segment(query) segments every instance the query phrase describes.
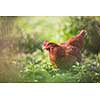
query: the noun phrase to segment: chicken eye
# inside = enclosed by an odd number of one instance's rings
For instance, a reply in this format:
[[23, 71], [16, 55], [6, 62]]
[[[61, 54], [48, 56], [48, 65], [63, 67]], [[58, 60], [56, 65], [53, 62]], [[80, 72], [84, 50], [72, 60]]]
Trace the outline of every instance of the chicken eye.
[[49, 47], [51, 48], [47, 48], [47, 49], [49, 52], [53, 50], [53, 47]]
[[50, 51], [50, 48], [46, 48], [46, 50]]

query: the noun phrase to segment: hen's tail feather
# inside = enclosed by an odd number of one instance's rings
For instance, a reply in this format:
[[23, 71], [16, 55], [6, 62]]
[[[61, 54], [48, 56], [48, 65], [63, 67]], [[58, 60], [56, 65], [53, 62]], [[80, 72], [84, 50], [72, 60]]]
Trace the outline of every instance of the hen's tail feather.
[[84, 40], [85, 35], [86, 37], [87, 32], [84, 30], [82, 30], [79, 34], [75, 36], [70, 39], [65, 43], [63, 43], [67, 45], [65, 46], [71, 45], [79, 48], [80, 50], [83, 46]]

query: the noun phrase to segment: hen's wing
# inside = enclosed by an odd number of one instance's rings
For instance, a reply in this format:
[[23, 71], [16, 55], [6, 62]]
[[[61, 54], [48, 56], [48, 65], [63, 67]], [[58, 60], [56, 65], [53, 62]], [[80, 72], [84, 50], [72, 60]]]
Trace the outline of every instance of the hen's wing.
[[77, 47], [70, 45], [62, 48], [66, 49], [65, 50], [65, 55], [67, 55], [65, 56], [70, 55], [77, 58], [77, 61], [80, 62], [81, 60], [81, 52], [80, 51]]

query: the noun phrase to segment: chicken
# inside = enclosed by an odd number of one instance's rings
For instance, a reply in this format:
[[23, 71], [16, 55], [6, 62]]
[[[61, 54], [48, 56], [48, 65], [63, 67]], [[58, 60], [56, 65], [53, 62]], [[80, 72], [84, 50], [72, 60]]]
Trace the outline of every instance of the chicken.
[[56, 66], [58, 68], [68, 68], [73, 65], [76, 61], [80, 62], [81, 60], [81, 50], [83, 46], [84, 38], [86, 33], [83, 29], [79, 34], [74, 37], [73, 37], [66, 42], [64, 43], [58, 44], [46, 41], [44, 41], [43, 45], [44, 49], [46, 49], [49, 53], [50, 60], [52, 64]]

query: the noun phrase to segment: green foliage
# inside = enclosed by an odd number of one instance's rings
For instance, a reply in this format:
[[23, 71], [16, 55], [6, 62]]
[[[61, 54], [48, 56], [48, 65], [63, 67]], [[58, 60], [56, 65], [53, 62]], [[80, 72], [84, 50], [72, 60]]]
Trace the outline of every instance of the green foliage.
[[26, 34], [28, 33], [24, 34], [21, 35], [18, 43], [19, 43], [19, 50], [25, 53], [31, 53], [37, 50], [38, 49], [42, 50], [42, 45], [41, 47], [42, 43], [40, 39], [40, 41], [34, 38], [38, 38], [36, 37], [38, 36], [34, 37], [34, 33], [33, 35], [31, 34]]

